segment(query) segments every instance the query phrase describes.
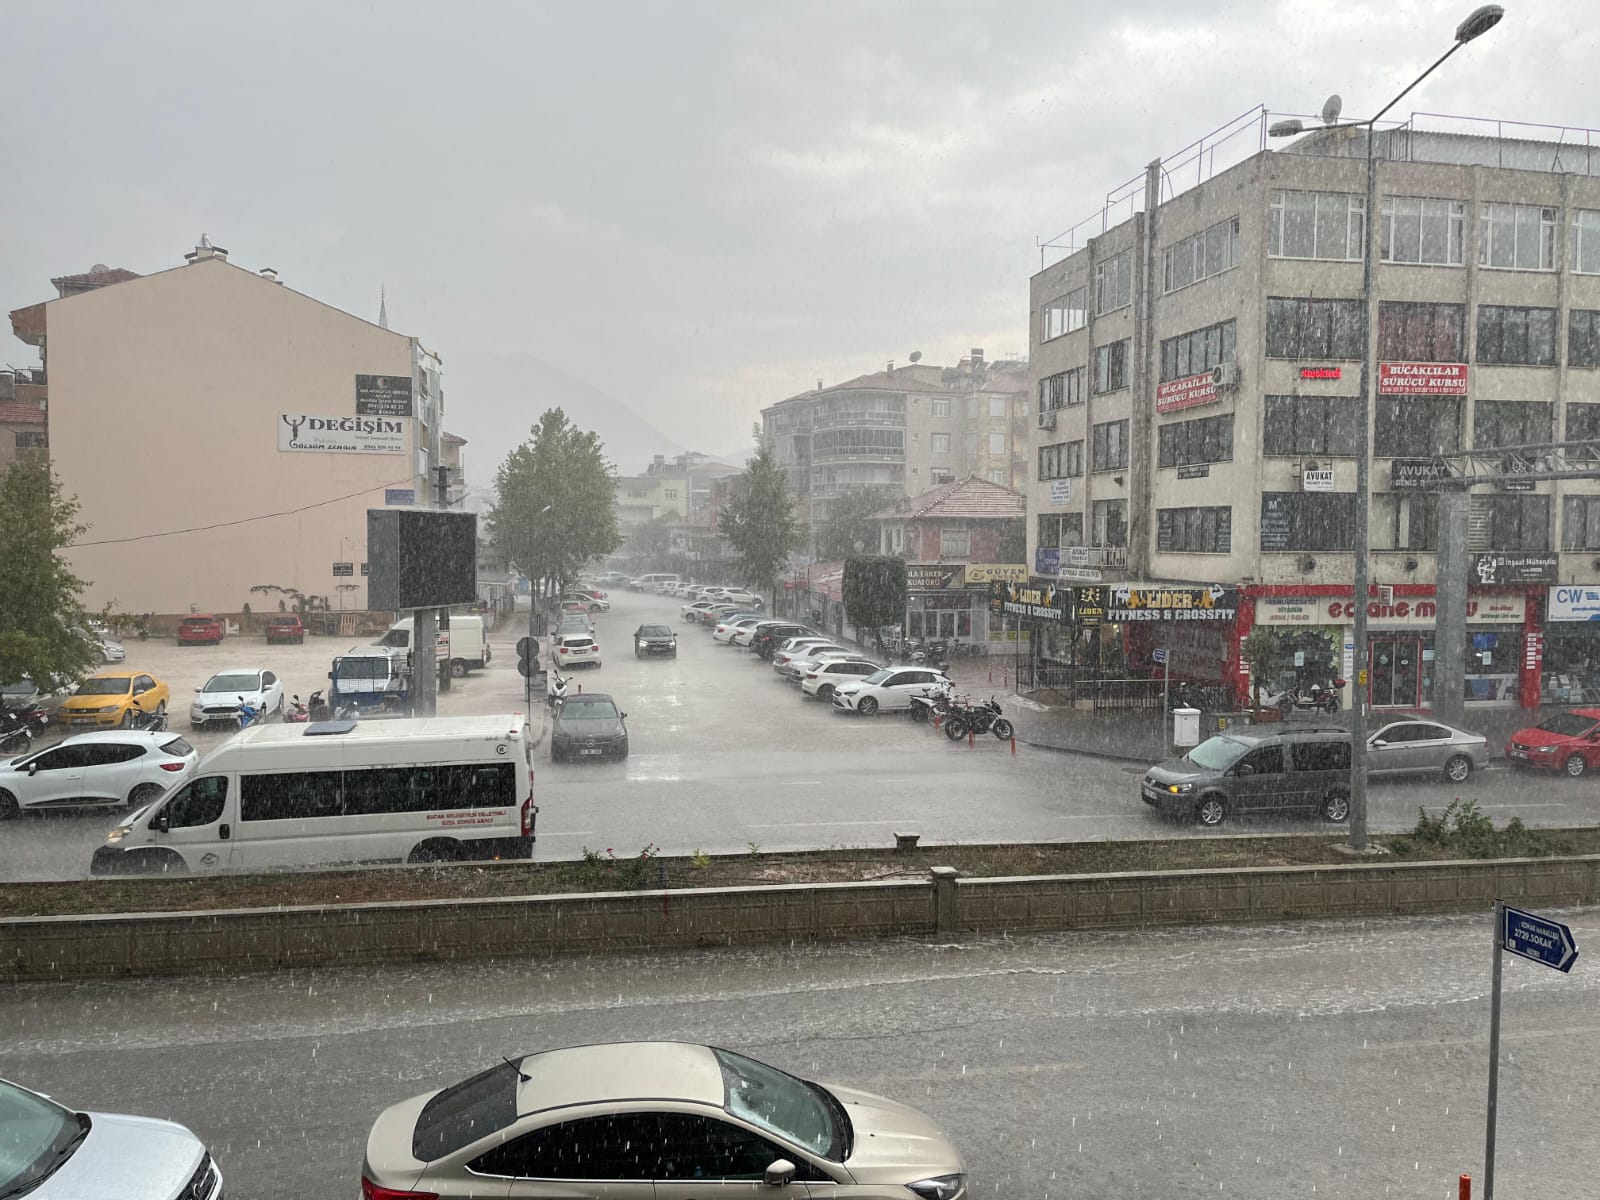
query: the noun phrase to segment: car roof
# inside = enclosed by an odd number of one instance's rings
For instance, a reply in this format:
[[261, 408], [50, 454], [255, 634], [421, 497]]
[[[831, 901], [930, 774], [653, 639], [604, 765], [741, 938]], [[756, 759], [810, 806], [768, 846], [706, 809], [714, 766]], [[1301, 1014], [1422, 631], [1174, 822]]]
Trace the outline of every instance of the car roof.
[[123, 670], [102, 671], [96, 672], [86, 677], [86, 679], [115, 679], [132, 678], [150, 672], [123, 669]]
[[726, 1098], [720, 1065], [709, 1047], [687, 1043], [669, 1042], [627, 1042], [556, 1049], [524, 1056], [518, 1064], [526, 1080], [520, 1087], [517, 1103], [519, 1113], [579, 1105], [645, 1098], [681, 1100], [721, 1106]]
[[592, 638], [592, 634], [586, 631], [581, 632], [568, 632], [560, 635], [563, 640], [587, 640]]
[[[263, 673], [270, 668], [257, 666], [233, 666], [217, 669], [212, 672], [212, 676], [234, 673], [259, 674]], [[386, 655], [378, 655], [374, 657], [389, 657]]]
[[170, 731], [120, 730], [105, 730], [72, 735], [57, 744], [114, 743], [132, 743], [146, 745], [167, 741], [179, 735]]

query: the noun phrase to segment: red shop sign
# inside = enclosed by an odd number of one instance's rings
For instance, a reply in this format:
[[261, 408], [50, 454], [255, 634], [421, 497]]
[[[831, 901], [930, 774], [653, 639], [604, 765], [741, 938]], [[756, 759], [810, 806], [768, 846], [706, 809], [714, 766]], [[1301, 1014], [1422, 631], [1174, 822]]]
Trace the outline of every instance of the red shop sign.
[[1406, 394], [1465, 396], [1468, 391], [1468, 368], [1464, 363], [1407, 362], [1379, 362], [1378, 393], [1391, 395]]
[[1156, 394], [1156, 408], [1159, 413], [1166, 413], [1217, 402], [1219, 398], [1211, 372], [1207, 372], [1158, 384]]

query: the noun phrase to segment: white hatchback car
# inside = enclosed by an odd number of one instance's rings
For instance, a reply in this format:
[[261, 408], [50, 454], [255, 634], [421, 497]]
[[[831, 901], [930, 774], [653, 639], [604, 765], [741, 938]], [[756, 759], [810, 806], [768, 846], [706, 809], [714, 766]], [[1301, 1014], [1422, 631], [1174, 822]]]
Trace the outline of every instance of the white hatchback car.
[[601, 653], [596, 638], [591, 634], [566, 633], [559, 637], [556, 649], [556, 667], [561, 668], [570, 668], [581, 663], [587, 663], [597, 667], [601, 666]]
[[108, 730], [75, 735], [49, 748], [16, 757], [0, 765], [0, 819], [8, 819], [23, 811], [44, 811], [125, 805], [136, 808], [159, 798], [166, 790], [187, 780], [198, 764], [198, 753], [183, 737], [166, 731]]
[[941, 672], [924, 667], [911, 666], [885, 668], [860, 680], [839, 684], [833, 695], [834, 709], [870, 716], [880, 711], [909, 710], [912, 696], [929, 696], [951, 685], [949, 678]]
[[816, 663], [801, 674], [800, 683], [803, 694], [827, 701], [831, 700], [839, 685], [864, 678], [882, 669], [879, 664], [859, 659], [837, 658]]
[[191, 729], [200, 730], [209, 722], [237, 723], [242, 703], [249, 703], [263, 719], [269, 715], [283, 715], [285, 698], [282, 682], [273, 671], [254, 667], [242, 667], [221, 671], [211, 676], [197, 691], [190, 712]]
[[733, 640], [739, 633], [751, 631], [758, 622], [759, 618], [747, 617], [737, 619], [731, 622], [725, 621], [718, 623], [713, 632], [714, 641], [725, 644], [733, 644]]
[[203, 1143], [187, 1127], [161, 1119], [100, 1112], [79, 1112], [66, 1108], [50, 1098], [0, 1078], [0, 1196], [27, 1196], [32, 1200], [77, 1200], [84, 1197], [139, 1196], [159, 1200], [221, 1200], [223, 1178]]

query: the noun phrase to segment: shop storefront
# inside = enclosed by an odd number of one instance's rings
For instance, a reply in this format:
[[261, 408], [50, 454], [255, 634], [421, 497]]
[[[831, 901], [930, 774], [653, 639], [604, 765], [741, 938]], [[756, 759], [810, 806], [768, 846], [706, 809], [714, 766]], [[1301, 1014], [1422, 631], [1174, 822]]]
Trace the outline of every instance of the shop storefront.
[[904, 626], [907, 638], [937, 640], [963, 644], [976, 653], [1011, 653], [1017, 644], [1016, 629], [1008, 640], [1005, 621], [991, 619], [990, 597], [992, 585], [1024, 582], [1027, 570], [1022, 565], [980, 564], [907, 564], [907, 607]]
[[1540, 698], [1543, 703], [1555, 705], [1590, 704], [1600, 703], [1600, 586], [1569, 585], [1548, 587], [1545, 597], [1545, 625], [1541, 637], [1531, 639], [1524, 650], [1529, 664], [1537, 663], [1540, 679]]
[[[1341, 701], [1347, 708], [1353, 701], [1356, 673], [1353, 636], [1354, 602], [1346, 588], [1311, 588], [1296, 596], [1278, 588], [1247, 589], [1251, 598], [1236, 634], [1241, 638], [1253, 627], [1273, 628], [1282, 634], [1283, 668], [1273, 685], [1329, 685], [1335, 677], [1346, 679]], [[1434, 707], [1437, 608], [1432, 585], [1397, 586], [1391, 602], [1372, 600], [1368, 607], [1369, 673], [1373, 709], [1424, 710]], [[1537, 702], [1538, 675], [1527, 666], [1529, 634], [1538, 632], [1536, 603], [1530, 606], [1528, 589], [1469, 592], [1467, 620], [1467, 659], [1464, 668], [1467, 704], [1485, 707], [1530, 706]], [[1249, 687], [1249, 665], [1238, 662], [1241, 687]]]

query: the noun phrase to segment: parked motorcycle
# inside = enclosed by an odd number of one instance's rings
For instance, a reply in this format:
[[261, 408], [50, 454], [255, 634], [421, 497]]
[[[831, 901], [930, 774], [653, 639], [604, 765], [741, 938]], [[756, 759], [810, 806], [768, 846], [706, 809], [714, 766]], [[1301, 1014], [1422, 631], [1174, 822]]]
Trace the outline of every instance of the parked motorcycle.
[[566, 697], [568, 686], [568, 678], [559, 674], [552, 665], [546, 703], [553, 709], [563, 702]]
[[167, 717], [164, 712], [156, 711], [144, 711], [135, 709], [130, 712], [128, 722], [128, 728], [135, 731], [154, 732], [164, 732], [167, 728]]
[[300, 699], [298, 695], [294, 694], [284, 717], [285, 723], [306, 723], [310, 720], [308, 708]]
[[998, 740], [1010, 740], [1014, 735], [1014, 728], [1011, 722], [1003, 717], [1001, 707], [992, 696], [986, 703], [956, 707], [945, 719], [943, 727], [947, 737], [954, 742], [970, 735], [993, 733]]
[[1263, 705], [1278, 708], [1285, 716], [1296, 710], [1324, 711], [1331, 714], [1339, 711], [1341, 706], [1339, 690], [1345, 687], [1347, 680], [1335, 678], [1331, 687], [1320, 684], [1313, 684], [1302, 690], [1298, 684], [1279, 692], [1263, 691]]
[[247, 701], [244, 697], [239, 697], [240, 704], [238, 714], [238, 721], [241, 729], [246, 728], [250, 725], [264, 719], [262, 711]]
[[37, 704], [33, 703], [12, 710], [15, 716], [28, 726], [35, 736], [42, 734], [50, 721], [49, 713]]
[[0, 708], [0, 752], [25, 752], [31, 748], [34, 732], [33, 727], [14, 710]]
[[334, 713], [325, 698], [323, 691], [317, 690], [310, 695], [307, 707], [307, 716], [309, 721], [316, 722], [323, 722], [332, 719]]

